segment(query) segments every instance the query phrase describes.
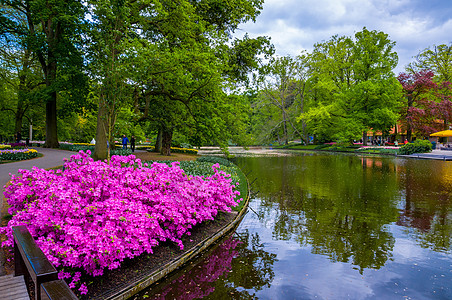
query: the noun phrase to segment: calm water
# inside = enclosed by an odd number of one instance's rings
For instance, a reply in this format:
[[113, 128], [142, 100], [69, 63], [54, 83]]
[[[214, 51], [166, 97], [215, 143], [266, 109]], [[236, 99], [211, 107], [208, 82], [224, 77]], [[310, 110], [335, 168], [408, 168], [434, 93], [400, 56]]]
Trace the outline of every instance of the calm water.
[[253, 192], [259, 192], [251, 201], [249, 211], [235, 233], [198, 262], [153, 288], [140, 294], [137, 298], [180, 299], [327, 299], [452, 299], [452, 162], [406, 159], [387, 157], [362, 157], [353, 155], [308, 153], [304, 152], [293, 156], [275, 157], [242, 157], [236, 161], [249, 176], [250, 180], [256, 179], [252, 187]]

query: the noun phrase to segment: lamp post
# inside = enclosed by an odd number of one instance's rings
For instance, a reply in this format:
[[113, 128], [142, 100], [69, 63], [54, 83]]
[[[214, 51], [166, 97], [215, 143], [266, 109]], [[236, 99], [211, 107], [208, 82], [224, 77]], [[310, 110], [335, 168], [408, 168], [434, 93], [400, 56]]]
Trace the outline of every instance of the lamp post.
[[29, 139], [31, 143], [32, 140], [32, 118], [30, 121], [29, 134]]

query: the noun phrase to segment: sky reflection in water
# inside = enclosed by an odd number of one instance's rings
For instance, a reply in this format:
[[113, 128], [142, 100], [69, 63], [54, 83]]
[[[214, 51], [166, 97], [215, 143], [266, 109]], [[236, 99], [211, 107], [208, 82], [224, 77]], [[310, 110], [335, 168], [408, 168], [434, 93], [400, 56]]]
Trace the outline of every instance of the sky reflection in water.
[[[389, 157], [362, 157], [353, 155], [305, 153], [299, 155], [280, 157], [240, 157], [237, 162], [245, 172], [251, 171], [250, 180], [257, 178], [252, 188], [260, 194], [250, 203], [250, 209], [233, 237], [241, 242], [219, 256], [231, 256], [230, 262], [215, 280], [209, 279], [209, 292], [203, 294], [206, 299], [423, 299], [452, 299], [452, 162], [415, 160]], [[213, 261], [209, 259], [199, 265], [201, 269]], [[182, 294], [171, 296], [180, 299], [188, 299]]]

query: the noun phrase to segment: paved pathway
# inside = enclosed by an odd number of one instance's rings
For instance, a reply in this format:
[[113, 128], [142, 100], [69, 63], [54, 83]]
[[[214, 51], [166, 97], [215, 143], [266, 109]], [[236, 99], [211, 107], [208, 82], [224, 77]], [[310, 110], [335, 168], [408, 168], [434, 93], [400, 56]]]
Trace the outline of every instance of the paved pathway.
[[[77, 153], [69, 151], [54, 149], [43, 148], [37, 147], [36, 150], [44, 155], [43, 157], [37, 158], [30, 160], [21, 161], [12, 163], [0, 164], [0, 186], [1, 190], [0, 199], [0, 218], [2, 218], [4, 212], [2, 211], [3, 205], [3, 197], [4, 187], [9, 181], [11, 177], [10, 173], [11, 174], [18, 174], [18, 169], [26, 169], [31, 170], [33, 166], [40, 168], [50, 168], [58, 166], [63, 165], [63, 159], [67, 158]], [[0, 276], [6, 274], [3, 266], [4, 260], [2, 253], [0, 250]]]
[[448, 150], [432, 150], [432, 152], [428, 153], [423, 153], [408, 155], [403, 156], [406, 157], [422, 159], [427, 159], [440, 160], [451, 161], [452, 159], [452, 151]]
[[63, 159], [68, 158], [72, 155], [77, 153], [69, 151], [55, 149], [41, 148], [37, 147], [36, 150], [44, 155], [43, 157], [37, 158], [30, 160], [20, 161], [12, 163], [0, 164], [0, 183], [3, 195], [3, 188], [5, 184], [9, 181], [11, 177], [10, 174], [18, 174], [18, 169], [26, 169], [31, 170], [33, 166], [40, 168], [50, 168], [58, 166], [63, 165]]

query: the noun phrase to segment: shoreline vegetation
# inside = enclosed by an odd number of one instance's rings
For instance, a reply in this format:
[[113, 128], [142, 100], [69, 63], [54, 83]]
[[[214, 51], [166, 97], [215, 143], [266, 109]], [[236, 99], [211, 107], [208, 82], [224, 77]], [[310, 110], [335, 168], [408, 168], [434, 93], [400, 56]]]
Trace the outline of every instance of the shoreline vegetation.
[[[118, 291], [125, 288], [134, 291], [129, 297], [139, 290], [130, 287], [131, 283], [138, 282], [162, 266], [166, 266], [170, 262], [174, 262], [181, 258], [187, 260], [184, 253], [188, 252], [197, 255], [204, 251], [206, 247], [213, 243], [232, 229], [230, 227], [226, 232], [222, 232], [231, 224], [238, 225], [239, 221], [235, 220], [246, 211], [242, 208], [248, 199], [248, 186], [246, 177], [239, 168], [232, 164], [227, 160], [218, 157], [208, 158], [204, 157], [204, 161], [198, 162], [194, 162], [195, 159], [201, 157], [190, 154], [178, 154], [169, 157], [166, 163], [171, 164], [171, 160], [176, 160], [181, 161], [181, 164], [185, 164], [184, 168], [193, 168], [186, 173], [190, 173], [202, 172], [202, 170], [196, 169], [196, 165], [203, 165], [212, 168], [213, 164], [220, 162], [220, 169], [227, 168], [226, 172], [231, 171], [235, 168], [235, 172], [231, 172], [234, 180], [238, 180], [240, 184], [238, 188], [243, 198], [240, 207], [236, 208], [230, 213], [220, 210], [217, 215], [213, 220], [207, 220], [194, 226], [191, 230], [191, 236], [186, 235], [181, 238], [185, 250], [180, 249], [180, 247], [173, 242], [164, 242], [160, 244], [153, 249], [154, 253], [150, 254], [144, 253], [136, 258], [124, 260], [119, 269], [107, 270], [101, 277], [94, 277], [84, 274], [81, 279], [88, 282], [89, 292], [87, 295], [81, 295], [81, 299], [103, 299], [111, 297], [118, 293]], [[156, 153], [144, 152], [139, 153], [135, 153], [137, 158], [151, 162], [156, 158], [163, 158]], [[6, 267], [7, 274], [13, 272], [13, 265], [9, 262]], [[169, 272], [161, 269], [158, 276], [152, 276], [159, 279]], [[11, 216], [2, 219], [2, 226], [5, 226]], [[200, 248], [199, 244], [203, 244], [203, 248], [197, 252], [193, 250], [196, 248]], [[6, 258], [11, 258], [11, 253], [6, 253]], [[180, 263], [175, 262], [176, 268], [180, 267]], [[209, 241], [212, 237], [216, 237], [213, 241]], [[218, 237], [218, 232], [222, 233]]]
[[427, 140], [415, 140], [414, 142], [400, 145], [401, 146], [387, 145], [372, 145], [364, 146], [360, 144], [347, 145], [335, 143], [328, 143], [317, 145], [305, 145], [299, 144], [279, 145], [270, 148], [277, 150], [302, 150], [319, 151], [340, 152], [344, 152], [361, 154], [366, 154], [399, 155], [407, 155], [417, 153], [426, 153], [432, 151], [432, 143]]

